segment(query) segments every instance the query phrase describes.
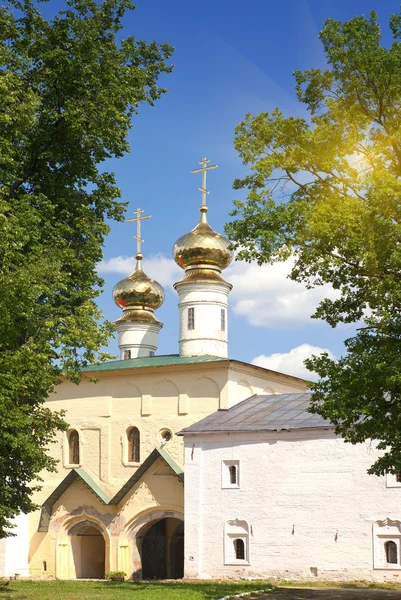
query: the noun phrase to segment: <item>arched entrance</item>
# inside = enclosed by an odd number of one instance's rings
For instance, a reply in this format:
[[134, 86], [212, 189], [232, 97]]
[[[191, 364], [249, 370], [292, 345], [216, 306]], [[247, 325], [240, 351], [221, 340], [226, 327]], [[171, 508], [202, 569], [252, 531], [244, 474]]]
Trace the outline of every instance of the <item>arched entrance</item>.
[[71, 547], [73, 560], [75, 568], [76, 578], [93, 579], [103, 579], [105, 575], [105, 541], [101, 529], [96, 523], [89, 521], [85, 521], [77, 524], [68, 532], [71, 537]]
[[184, 524], [180, 519], [168, 517], [160, 519], [142, 528], [138, 535], [138, 547], [139, 545], [142, 564], [142, 579], [178, 579], [183, 577], [184, 571]]

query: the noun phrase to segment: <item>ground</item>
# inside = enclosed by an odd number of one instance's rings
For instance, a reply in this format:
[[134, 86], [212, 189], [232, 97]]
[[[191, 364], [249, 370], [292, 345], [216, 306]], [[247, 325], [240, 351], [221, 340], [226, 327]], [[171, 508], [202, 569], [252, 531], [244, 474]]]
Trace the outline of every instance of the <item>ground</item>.
[[[232, 582], [141, 582], [137, 583], [131, 582], [122, 583], [99, 581], [68, 581], [13, 581], [0, 585], [0, 600], [143, 600], [215, 600], [231, 594], [259, 589], [267, 589], [271, 585], [266, 583]], [[381, 589], [371, 589], [366, 587], [357, 589], [331, 588], [333, 589], [279, 588], [275, 592], [260, 596], [247, 596], [247, 600], [401, 600], [401, 588], [397, 590]]]
[[[331, 589], [313, 589], [299, 588], [297, 589], [279, 589], [277, 593], [269, 594], [265, 596], [258, 596], [257, 600], [401, 600], [401, 590], [365, 589], [341, 589], [337, 588]], [[252, 596], [248, 596], [247, 600], [252, 600]]]

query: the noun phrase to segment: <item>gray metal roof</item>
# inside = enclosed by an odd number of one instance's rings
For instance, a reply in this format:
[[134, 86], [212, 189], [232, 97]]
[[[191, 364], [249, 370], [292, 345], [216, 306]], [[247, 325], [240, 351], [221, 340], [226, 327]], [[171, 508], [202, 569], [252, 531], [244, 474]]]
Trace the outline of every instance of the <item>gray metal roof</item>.
[[329, 421], [325, 420], [319, 415], [306, 412], [310, 404], [311, 393], [295, 393], [287, 394], [255, 395], [226, 410], [219, 410], [200, 421], [182, 430], [178, 435], [201, 433], [226, 432], [241, 432], [270, 430], [275, 431], [293, 429], [332, 427]]

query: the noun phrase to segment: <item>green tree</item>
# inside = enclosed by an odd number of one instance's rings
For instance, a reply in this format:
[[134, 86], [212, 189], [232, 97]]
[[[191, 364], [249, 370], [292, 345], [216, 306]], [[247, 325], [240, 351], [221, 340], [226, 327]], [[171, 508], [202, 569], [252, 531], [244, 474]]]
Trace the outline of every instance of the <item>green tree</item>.
[[244, 163], [250, 167], [249, 175], [234, 182], [235, 189], [248, 188], [247, 202], [235, 201], [234, 220], [225, 227], [241, 258], [265, 263], [295, 257], [295, 265], [289, 277], [312, 287], [330, 283], [338, 292], [337, 300], [324, 299], [313, 316], [324, 319], [333, 327], [340, 323], [356, 323], [364, 319], [355, 336], [346, 342], [347, 353], [337, 363], [325, 355], [307, 360], [308, 368], [317, 372], [321, 379], [313, 385], [312, 410], [331, 420], [345, 440], [355, 443], [370, 439], [377, 440], [382, 456], [370, 468], [371, 473], [381, 474], [401, 467], [401, 42], [401, 15], [391, 15], [390, 26], [394, 39], [390, 48], [383, 47], [377, 16], [373, 11], [368, 18], [360, 16], [343, 23], [328, 19], [320, 33], [329, 69], [295, 72], [297, 95], [305, 116], [284, 116], [279, 110], [254, 116], [248, 115], [236, 130], [235, 145]]
[[166, 90], [157, 85], [160, 74], [172, 71], [166, 62], [173, 52], [169, 44], [148, 43], [130, 36], [120, 40], [123, 15], [134, 7], [129, 0], [67, 0], [65, 9], [49, 22], [41, 15], [35, 0], [8, 1], [0, 8], [0, 411], [0, 537], [7, 536], [10, 519], [20, 511], [28, 512], [33, 509], [32, 492], [36, 490], [41, 469], [55, 470], [55, 462], [47, 455], [47, 447], [54, 440], [56, 432], [66, 427], [61, 413], [50, 413], [43, 402], [62, 377], [78, 383], [82, 366], [106, 358], [100, 351], [111, 333], [111, 324], [101, 320], [95, 301], [103, 282], [97, 275], [96, 265], [101, 258], [103, 241], [109, 230], [106, 219], [122, 220], [124, 209], [114, 175], [100, 170], [99, 165], [109, 157], [120, 157], [129, 150], [127, 139], [132, 117], [141, 103], [153, 104]]

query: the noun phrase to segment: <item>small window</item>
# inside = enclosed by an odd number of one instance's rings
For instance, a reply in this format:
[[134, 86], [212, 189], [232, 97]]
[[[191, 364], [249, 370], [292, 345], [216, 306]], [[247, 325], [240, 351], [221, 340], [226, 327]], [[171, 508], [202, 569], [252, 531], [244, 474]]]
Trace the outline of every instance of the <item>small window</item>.
[[386, 559], [387, 563], [392, 564], [397, 564], [398, 562], [397, 550], [397, 546], [395, 542], [391, 541], [387, 541], [385, 544]]
[[123, 355], [123, 360], [131, 359], [131, 350], [124, 350]]
[[188, 309], [188, 328], [189, 330], [193, 330], [195, 327], [194, 311], [194, 307]]
[[164, 444], [170, 441], [172, 437], [172, 435], [171, 431], [167, 429], [163, 429], [160, 433], [161, 437], [161, 443], [165, 443]]
[[240, 460], [223, 460], [222, 463], [222, 489], [226, 488], [234, 488], [238, 489], [240, 486]]
[[69, 463], [73, 465], [80, 465], [80, 456], [79, 439], [79, 435], [76, 430], [72, 430], [69, 435], [68, 439], [69, 445]]
[[237, 484], [237, 469], [235, 465], [231, 465], [230, 467], [229, 465], [229, 472], [230, 484]]
[[224, 526], [224, 564], [229, 565], [238, 565], [240, 561], [242, 564], [250, 564], [249, 533], [249, 524], [243, 520], [235, 519], [226, 522]]
[[225, 309], [221, 309], [221, 331], [225, 331], [226, 327], [226, 314]]
[[244, 560], [245, 558], [245, 547], [243, 539], [235, 539], [234, 542], [234, 546], [235, 558], [239, 560]]
[[140, 433], [138, 428], [134, 427], [129, 430], [128, 437], [128, 462], [133, 462], [140, 463]]
[[401, 470], [397, 470], [396, 472], [395, 470], [395, 479], [397, 483], [401, 483]]
[[151, 357], [155, 356], [155, 352], [154, 351], [150, 351], [149, 354], [150, 358]]

